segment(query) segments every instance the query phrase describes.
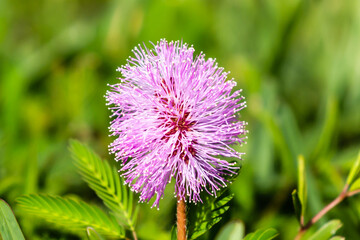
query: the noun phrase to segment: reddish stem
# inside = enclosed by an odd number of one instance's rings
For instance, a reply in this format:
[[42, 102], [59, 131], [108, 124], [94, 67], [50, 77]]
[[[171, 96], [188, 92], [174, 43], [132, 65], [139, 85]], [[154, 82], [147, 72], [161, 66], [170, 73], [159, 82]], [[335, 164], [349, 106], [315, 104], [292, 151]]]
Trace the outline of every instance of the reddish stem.
[[[343, 190], [337, 198], [336, 198], [326, 206], [319, 212], [305, 225], [301, 227], [298, 233], [295, 238], [295, 240], [300, 240], [304, 233], [322, 217], [333, 208], [343, 201], [346, 198], [355, 194], [356, 194], [355, 191], [349, 192], [347, 192], [349, 186], [347, 185], [346, 184]], [[359, 192], [360, 191], [356, 192], [359, 193]]]
[[186, 205], [184, 200], [179, 198], [178, 197], [177, 210], [177, 239], [180, 240], [186, 240]]
[[351, 197], [352, 196], [360, 193], [360, 189], [358, 189], [347, 193], [347, 197]]

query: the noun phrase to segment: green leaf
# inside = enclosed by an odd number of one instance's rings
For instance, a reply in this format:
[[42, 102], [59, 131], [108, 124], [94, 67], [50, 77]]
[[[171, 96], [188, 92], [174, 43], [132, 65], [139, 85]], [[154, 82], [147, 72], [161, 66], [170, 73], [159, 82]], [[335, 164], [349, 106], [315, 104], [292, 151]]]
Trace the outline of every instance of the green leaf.
[[245, 227], [242, 221], [236, 220], [238, 221], [233, 221], [228, 223], [222, 228], [218, 234], [215, 239], [218, 240], [235, 240], [242, 239], [244, 235]]
[[335, 236], [331, 238], [329, 239], [331, 240], [345, 240], [345, 237], [339, 236]]
[[342, 226], [342, 224], [340, 220], [331, 220], [321, 227], [321, 228], [308, 238], [308, 240], [328, 240], [331, 236], [335, 234], [338, 229]]
[[86, 231], [87, 232], [88, 240], [105, 240], [104, 238], [91, 227], [88, 227]]
[[304, 220], [306, 207], [307, 201], [307, 187], [305, 169], [305, 160], [303, 156], [301, 155], [299, 155], [298, 160], [298, 194], [299, 200], [301, 204], [301, 212], [300, 221], [302, 225], [304, 224]]
[[295, 169], [294, 166], [293, 161], [290, 161], [293, 159], [292, 154], [285, 137], [281, 128], [278, 123], [274, 120], [274, 118], [272, 114], [266, 111], [263, 111], [263, 112], [257, 115], [257, 118], [261, 120], [266, 128], [268, 130], [272, 137], [276, 147], [279, 151], [281, 156], [282, 166], [282, 172], [287, 175], [286, 177], [292, 176], [294, 174], [293, 169]]
[[243, 240], [270, 240], [275, 238], [278, 234], [277, 230], [273, 228], [270, 228], [266, 229], [260, 229], [252, 233], [247, 234]]
[[313, 152], [311, 156], [311, 159], [318, 159], [326, 153], [329, 149], [331, 145], [331, 141], [335, 132], [336, 127], [339, 116], [339, 105], [337, 99], [332, 96], [331, 96], [327, 99], [326, 106], [326, 112], [324, 118], [322, 119], [318, 122], [318, 126], [321, 130], [319, 137], [318, 135], [318, 140], [316, 141], [316, 145]]
[[118, 225], [114, 217], [109, 216], [97, 207], [88, 204], [84, 202], [68, 198], [63, 198], [59, 196], [55, 196], [31, 194], [17, 198], [17, 201], [21, 209], [30, 214], [41, 218], [59, 227], [73, 232], [77, 234], [82, 233], [89, 227], [91, 227], [104, 236], [115, 238], [125, 238], [124, 229]]
[[359, 174], [360, 170], [360, 153], [359, 151], [357, 158], [354, 163], [351, 169], [346, 182], [348, 185], [352, 185], [351, 184], [357, 176]]
[[301, 222], [301, 218], [300, 220], [301, 212], [301, 203], [298, 196], [297, 191], [295, 188], [292, 193], [292, 199], [295, 212], [297, 218], [299, 222], [300, 224]]
[[99, 198], [103, 200], [104, 204], [108, 207], [121, 223], [128, 227], [131, 231], [135, 231], [135, 225], [138, 209], [138, 205], [133, 205], [133, 192], [126, 186], [125, 186], [123, 181], [120, 177], [115, 167], [111, 167], [107, 161], [101, 160], [99, 156], [94, 153], [90, 148], [75, 140], [70, 140], [70, 149], [72, 153], [75, 164], [79, 172], [91, 188], [95, 191]]
[[172, 227], [171, 234], [171, 240], [177, 240], [177, 229], [176, 224]]
[[23, 235], [19, 225], [10, 207], [4, 200], [0, 199], [0, 239], [13, 239], [20, 240], [25, 239]]
[[353, 191], [360, 189], [360, 178], [359, 178], [354, 181], [353, 182], [351, 185], [351, 186], [349, 190], [350, 192]]
[[195, 239], [197, 238], [206, 232], [214, 225], [219, 222], [222, 218], [222, 214], [223, 214], [230, 208], [226, 204], [233, 198], [233, 194], [227, 195], [223, 193], [216, 198], [207, 194], [202, 197], [203, 203], [199, 203], [191, 206], [188, 212], [188, 221], [190, 225], [188, 227], [188, 235], [189, 239]]

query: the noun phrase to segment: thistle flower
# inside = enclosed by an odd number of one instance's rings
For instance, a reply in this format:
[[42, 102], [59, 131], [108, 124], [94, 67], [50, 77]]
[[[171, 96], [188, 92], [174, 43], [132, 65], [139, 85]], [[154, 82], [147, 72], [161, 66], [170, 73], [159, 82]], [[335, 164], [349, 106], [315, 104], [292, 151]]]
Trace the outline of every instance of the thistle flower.
[[180, 200], [201, 202], [200, 192], [204, 190], [213, 196], [219, 188], [227, 185], [226, 175], [232, 175], [237, 167], [225, 159], [234, 158], [241, 158], [242, 153], [237, 152], [229, 146], [236, 143], [243, 143], [247, 132], [245, 128], [246, 122], [238, 121], [239, 111], [246, 107], [244, 99], [240, 94], [241, 90], [230, 93], [237, 82], [227, 79], [228, 73], [218, 66], [214, 59], [205, 59], [205, 55], [201, 53], [194, 58], [194, 48], [180, 42], [169, 42], [162, 40], [151, 49], [140, 45], [133, 50], [134, 57], [129, 58], [126, 65], [122, 66], [117, 69], [122, 75], [118, 84], [111, 85], [111, 90], [106, 93], [107, 104], [112, 111], [112, 122], [109, 128], [112, 136], [118, 137], [109, 146], [110, 153], [114, 153], [117, 161], [121, 161], [121, 166], [120, 172], [133, 191], [140, 192], [140, 201], [149, 201], [156, 194], [153, 206], [158, 206], [166, 185], [175, 179], [175, 196]]

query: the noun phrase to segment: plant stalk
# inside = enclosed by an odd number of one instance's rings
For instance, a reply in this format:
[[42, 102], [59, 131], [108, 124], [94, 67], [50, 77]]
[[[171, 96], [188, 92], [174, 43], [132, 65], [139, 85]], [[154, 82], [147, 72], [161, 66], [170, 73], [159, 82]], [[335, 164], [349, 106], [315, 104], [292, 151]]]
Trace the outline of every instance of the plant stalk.
[[135, 230], [132, 230], [133, 239], [136, 240], [138, 240]]
[[336, 198], [326, 206], [319, 212], [309, 221], [308, 221], [306, 225], [301, 226], [301, 227], [298, 233], [295, 238], [295, 240], [300, 240], [304, 233], [321, 218], [332, 209], [340, 203], [346, 198], [349, 196], [351, 196], [348, 192], [348, 185], [346, 185], [343, 190], [339, 195], [337, 198]]
[[179, 198], [178, 197], [177, 208], [177, 239], [180, 240], [186, 240], [186, 205], [184, 200]]

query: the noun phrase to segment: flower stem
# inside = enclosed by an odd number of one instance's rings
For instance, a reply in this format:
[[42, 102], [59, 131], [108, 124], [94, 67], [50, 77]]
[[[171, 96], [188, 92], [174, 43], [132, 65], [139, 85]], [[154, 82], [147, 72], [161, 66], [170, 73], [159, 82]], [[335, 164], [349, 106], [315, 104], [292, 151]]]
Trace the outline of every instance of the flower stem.
[[178, 197], [177, 208], [177, 239], [180, 240], [186, 240], [186, 205], [184, 200], [179, 198]]

